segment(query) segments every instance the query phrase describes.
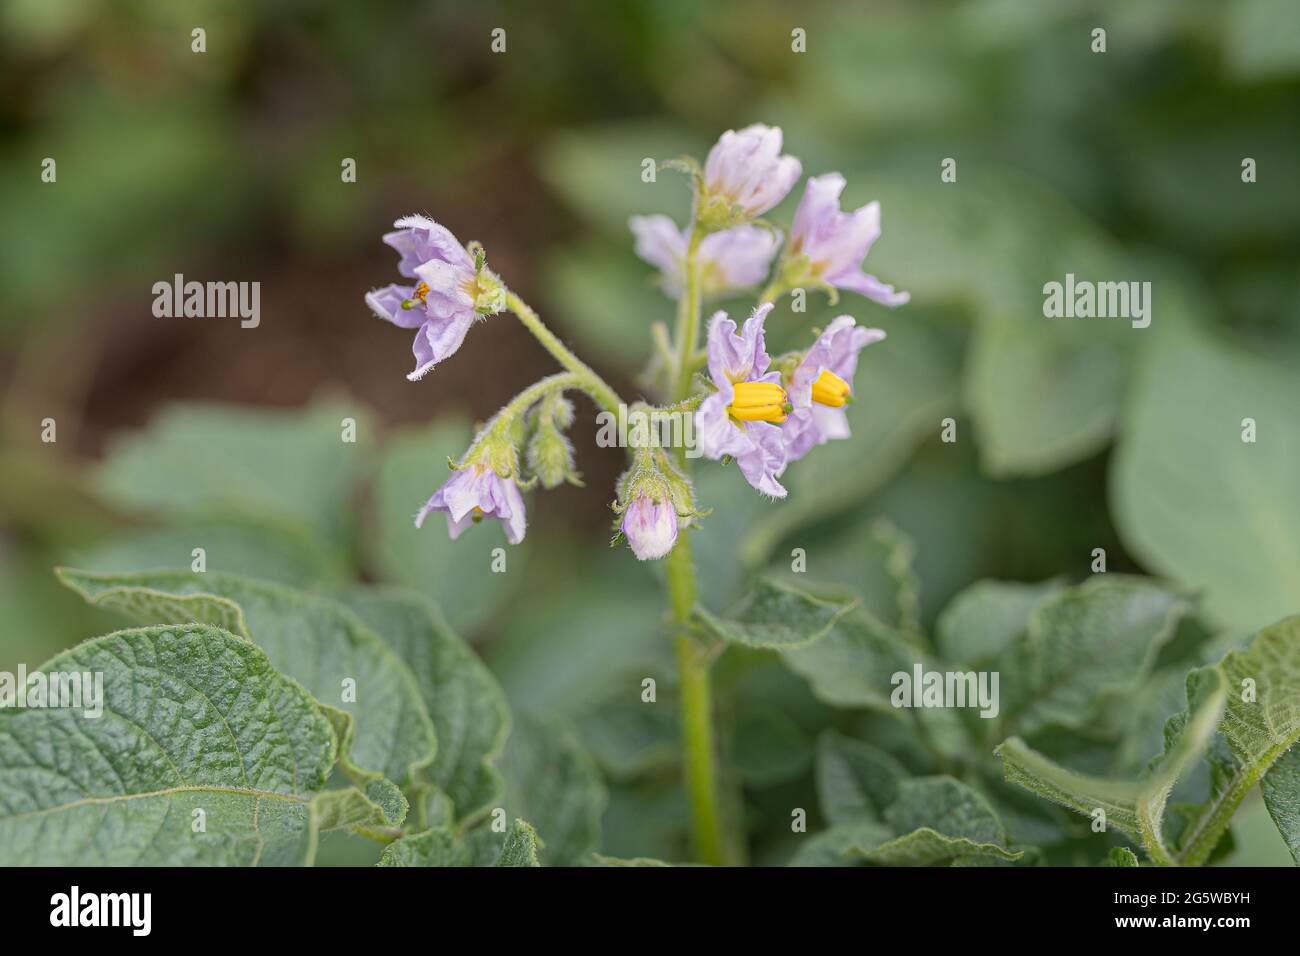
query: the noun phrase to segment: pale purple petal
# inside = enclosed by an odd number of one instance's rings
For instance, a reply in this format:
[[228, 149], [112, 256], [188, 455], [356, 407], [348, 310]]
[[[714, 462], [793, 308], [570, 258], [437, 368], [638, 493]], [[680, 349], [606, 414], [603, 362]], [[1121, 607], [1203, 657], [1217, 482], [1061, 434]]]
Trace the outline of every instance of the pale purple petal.
[[731, 384], [727, 382], [724, 390], [710, 396], [703, 401], [696, 413], [695, 425], [701, 453], [711, 459], [716, 460], [729, 453], [728, 449], [733, 440], [736, 429], [727, 412], [727, 408], [733, 396]]
[[782, 427], [782, 431], [786, 447], [787, 462], [797, 461], [805, 455], [813, 448], [824, 442], [810, 408], [800, 408], [793, 411]]
[[709, 153], [704, 168], [705, 189], [709, 193], [723, 197], [742, 207], [748, 216], [759, 216], [780, 202], [793, 186], [801, 173], [801, 165], [795, 157], [781, 156], [782, 134], [780, 129], [759, 124], [755, 124], [738, 131], [726, 131]]
[[394, 224], [396, 231], [385, 234], [382, 240], [400, 253], [401, 257], [398, 268], [401, 274], [414, 279], [418, 266], [430, 260], [440, 260], [470, 271], [474, 270], [474, 262], [465, 249], [448, 229], [422, 216], [414, 215], [396, 220]]
[[747, 381], [765, 373], [770, 363], [770, 358], [765, 350], [764, 320], [773, 307], [772, 303], [767, 303], [756, 308], [737, 335], [736, 324], [722, 311], [716, 312], [711, 320], [707, 338], [707, 358], [710, 375], [715, 385], [721, 386], [723, 381], [736, 382]]
[[435, 492], [417, 515], [414, 525], [419, 529], [430, 512], [439, 511], [446, 513], [450, 538], [455, 539], [472, 524], [476, 518], [490, 517], [502, 521], [507, 539], [513, 545], [523, 540], [526, 525], [524, 504], [517, 485], [512, 479], [503, 479], [485, 465], [478, 464], [458, 470]]
[[426, 310], [423, 303], [407, 310], [402, 308], [402, 302], [412, 299], [415, 292], [414, 287], [393, 284], [379, 289], [372, 290], [364, 296], [366, 303], [376, 315], [402, 328], [413, 329], [423, 324], [426, 319]]
[[863, 347], [886, 338], [883, 330], [858, 327], [851, 316], [841, 315], [832, 320], [805, 355], [792, 374], [788, 390], [794, 408], [808, 408], [811, 404], [811, 388], [823, 370], [831, 372], [850, 384], [856, 371], [858, 354]]
[[756, 490], [775, 498], [784, 498], [787, 490], [775, 479], [784, 471], [787, 461], [785, 444], [780, 427], [772, 423], [759, 421], [745, 422], [743, 431], [747, 446], [733, 455], [745, 478]]
[[701, 267], [710, 294], [719, 295], [753, 286], [764, 280], [770, 270], [771, 262], [781, 242], [781, 233], [758, 226], [745, 225], [710, 234], [700, 243], [699, 252]]
[[687, 238], [670, 217], [662, 215], [647, 216], [632, 216], [629, 220], [629, 226], [635, 237], [635, 251], [638, 256], [660, 270], [663, 276], [665, 291], [675, 297], [682, 292], [685, 256], [687, 251]]
[[823, 442], [833, 439], [846, 439], [851, 437], [847, 414], [844, 408], [832, 407], [816, 404], [809, 410]]
[[639, 560], [652, 560], [662, 558], [672, 550], [678, 535], [678, 518], [672, 504], [667, 499], [654, 504], [646, 496], [639, 496], [630, 503], [624, 513], [621, 528], [633, 552]]
[[887, 306], [894, 307], [906, 304], [910, 299], [910, 292], [896, 292], [893, 286], [885, 284], [872, 275], [854, 271], [827, 278], [830, 284], [843, 290], [855, 292]]
[[809, 178], [795, 217], [789, 244], [790, 255], [806, 255], [814, 277], [842, 290], [857, 292], [885, 305], [894, 306], [904, 304], [910, 298], [906, 292], [897, 292], [874, 277], [861, 272], [862, 264], [881, 231], [879, 202], [873, 201], [850, 213], [840, 212], [840, 197], [845, 185], [844, 177], [837, 172]]

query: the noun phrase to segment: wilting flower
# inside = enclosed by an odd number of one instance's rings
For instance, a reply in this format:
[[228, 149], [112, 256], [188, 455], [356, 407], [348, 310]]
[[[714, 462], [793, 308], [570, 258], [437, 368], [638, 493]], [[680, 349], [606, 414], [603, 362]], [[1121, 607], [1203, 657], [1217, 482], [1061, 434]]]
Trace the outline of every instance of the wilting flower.
[[801, 174], [801, 162], [795, 157], [781, 155], [782, 135], [780, 128], [755, 124], [738, 131], [726, 131], [709, 153], [703, 171], [703, 192], [699, 209], [700, 221], [711, 231], [760, 216], [776, 205], [789, 193]]
[[500, 284], [483, 266], [482, 257], [473, 257], [446, 228], [422, 216], [413, 215], [395, 221], [396, 231], [385, 234], [382, 240], [400, 253], [398, 271], [405, 277], [417, 280], [415, 285], [394, 284], [369, 292], [364, 299], [376, 314], [400, 327], [417, 330], [413, 346], [417, 366], [407, 379], [418, 380], [439, 362], [456, 352], [475, 317], [501, 311], [503, 294]]
[[842, 315], [832, 321], [788, 377], [789, 397], [794, 409], [782, 429], [789, 461], [797, 460], [815, 446], [837, 438], [847, 438], [850, 434], [845, 407], [852, 399], [851, 386], [861, 348], [885, 338], [885, 331], [857, 326], [852, 316]]
[[[781, 239], [780, 232], [746, 224], [710, 234], [701, 241], [697, 252], [702, 294], [706, 297], [719, 297], [756, 285], [766, 277]], [[671, 297], [678, 298], [684, 290], [685, 263], [689, 241], [689, 229], [679, 230], [671, 218], [665, 215], [631, 216], [629, 225], [636, 239], [635, 250], [639, 257], [660, 269], [665, 292]]]
[[714, 460], [727, 455], [735, 459], [747, 481], [757, 490], [773, 497], [785, 497], [786, 489], [776, 480], [786, 465], [786, 451], [780, 423], [785, 422], [792, 408], [778, 371], [769, 372], [770, 358], [765, 349], [763, 322], [773, 306], [769, 303], [756, 308], [738, 335], [736, 324], [720, 310], [712, 318], [708, 333], [707, 352], [709, 373], [718, 390], [702, 402], [695, 416], [701, 452]]
[[420, 528], [430, 511], [446, 512], [450, 537], [454, 540], [472, 523], [477, 523], [487, 516], [501, 521], [510, 544], [518, 544], [523, 540], [526, 528], [525, 509], [519, 487], [512, 478], [503, 478], [484, 462], [478, 462], [456, 470], [444, 484], [438, 488], [419, 512], [415, 520], [415, 528]]
[[840, 196], [845, 184], [845, 178], [837, 172], [809, 178], [795, 215], [788, 246], [782, 263], [782, 273], [789, 287], [817, 283], [855, 292], [888, 306], [902, 305], [910, 299], [908, 292], [896, 292], [893, 287], [862, 271], [862, 263], [881, 231], [879, 203], [874, 201], [850, 213], [840, 212]]
[[672, 550], [678, 535], [678, 516], [672, 501], [666, 498], [654, 502], [648, 495], [640, 495], [630, 502], [624, 511], [620, 528], [633, 552], [639, 560], [655, 560], [664, 557]]

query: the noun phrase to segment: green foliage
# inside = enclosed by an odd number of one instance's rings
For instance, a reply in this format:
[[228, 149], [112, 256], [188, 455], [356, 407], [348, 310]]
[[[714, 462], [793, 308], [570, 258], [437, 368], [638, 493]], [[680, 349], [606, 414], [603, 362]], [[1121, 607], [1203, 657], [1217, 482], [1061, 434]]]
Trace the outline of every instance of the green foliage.
[[[1127, 543], [1151, 568], [1195, 587], [1206, 588], [1206, 611], [1227, 625], [1258, 628], [1296, 610], [1294, 581], [1300, 580], [1300, 501], [1295, 493], [1295, 477], [1300, 466], [1300, 424], [1294, 412], [1300, 405], [1300, 385], [1287, 365], [1211, 343], [1201, 335], [1160, 338], [1134, 402], [1132, 430], [1120, 445], [1113, 473], [1116, 507]], [[1244, 441], [1248, 418], [1255, 423], [1256, 441]]]
[[249, 642], [214, 626], [194, 624], [123, 631], [93, 639], [49, 661], [42, 673], [74, 672], [103, 675], [103, 717], [90, 718], [72, 709], [0, 710], [0, 793], [4, 794], [0, 844], [6, 865], [176, 865], [202, 862], [235, 865], [310, 863], [319, 829], [339, 825], [346, 812], [331, 800], [320, 805], [312, 797], [323, 789], [339, 745], [328, 719], [302, 686], [277, 672], [266, 654]]

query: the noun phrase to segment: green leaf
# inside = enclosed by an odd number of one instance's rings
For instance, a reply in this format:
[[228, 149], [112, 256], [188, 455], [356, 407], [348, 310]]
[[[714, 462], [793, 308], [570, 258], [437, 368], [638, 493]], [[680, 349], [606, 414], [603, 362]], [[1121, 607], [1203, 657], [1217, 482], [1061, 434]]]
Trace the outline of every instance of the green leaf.
[[846, 737], [829, 729], [818, 740], [816, 762], [816, 784], [819, 801], [823, 815], [833, 824], [883, 820], [885, 811], [898, 799], [899, 784], [909, 776], [908, 771], [890, 755], [865, 742]]
[[757, 648], [785, 649], [813, 643], [825, 634], [859, 602], [854, 598], [825, 599], [815, 596], [787, 582], [769, 577], [759, 578], [754, 588], [735, 610], [726, 617], [719, 617], [699, 606], [692, 612], [693, 621], [707, 633], [723, 640]]
[[811, 742], [801, 727], [789, 716], [774, 706], [759, 706], [746, 709], [737, 719], [729, 750], [732, 766], [745, 784], [755, 787], [766, 787], [798, 777], [807, 769], [811, 760]]
[[1262, 779], [1261, 788], [1267, 810], [1281, 834], [1294, 860], [1300, 865], [1300, 746], [1294, 745], [1271, 766]]
[[449, 538], [444, 515], [434, 513], [420, 530], [413, 525], [416, 512], [448, 477], [447, 458], [462, 455], [472, 437], [467, 423], [457, 420], [440, 422], [431, 427], [400, 431], [387, 438], [374, 484], [374, 513], [377, 529], [371, 558], [384, 580], [408, 586], [429, 596], [443, 611], [452, 627], [465, 634], [482, 624], [505, 599], [518, 574], [493, 572], [494, 549], [504, 549], [508, 568], [517, 568], [527, 561], [529, 544], [508, 545], [499, 522], [485, 521], [454, 541]]
[[1099, 575], [1048, 600], [1032, 614], [1025, 637], [1011, 646], [999, 659], [1001, 712], [997, 727], [1026, 736], [1053, 724], [1065, 727], [1087, 726], [1117, 697], [1133, 694], [1141, 687], [1161, 647], [1171, 638], [1181, 617], [1189, 609], [1186, 600], [1149, 581], [1112, 574]]
[[914, 635], [920, 632], [920, 581], [913, 567], [915, 548], [911, 538], [887, 518], [872, 518], [849, 526], [828, 542], [819, 542], [806, 550], [808, 578], [823, 586], [833, 584], [844, 585], [863, 597], [861, 607], [882, 623], [905, 634]]
[[1113, 847], [1109, 852], [1105, 866], [1112, 867], [1138, 867], [1139, 863], [1138, 859], [1134, 852], [1130, 849], [1125, 847]]
[[[352, 486], [367, 458], [368, 417], [364, 408], [344, 402], [329, 402], [290, 412], [198, 404], [172, 404], [145, 430], [115, 443], [98, 477], [105, 494], [122, 506], [171, 516], [207, 517], [219, 513], [254, 519], [261, 518], [314, 530], [331, 541], [344, 539]], [[343, 419], [355, 419], [358, 441], [343, 442]]]
[[890, 703], [891, 675], [900, 671], [910, 672], [914, 664], [922, 658], [922, 652], [898, 634], [862, 610], [852, 610], [836, 620], [826, 635], [814, 643], [782, 649], [782, 659], [791, 669], [805, 678], [818, 698], [831, 706], [872, 709], [896, 715], [897, 711]]
[[864, 856], [876, 847], [889, 841], [893, 835], [890, 828], [879, 822], [860, 821], [849, 823], [837, 824], [824, 831], [804, 837], [798, 849], [789, 861], [789, 865], [795, 867], [824, 867], [860, 865]]
[[506, 806], [511, 814], [532, 821], [544, 845], [547, 865], [578, 865], [596, 848], [600, 837], [600, 819], [607, 800], [605, 785], [594, 762], [582, 748], [572, 730], [563, 721], [525, 716], [518, 719], [508, 742], [502, 764], [507, 783]]
[[538, 857], [539, 841], [535, 828], [522, 820], [516, 818], [508, 831], [499, 857], [494, 865], [498, 867], [541, 867]]
[[349, 750], [344, 750], [356, 767], [406, 785], [420, 769], [435, 759], [436, 737], [414, 676], [400, 658], [350, 611], [335, 601], [280, 586], [217, 573], [147, 572], [129, 575], [101, 575], [61, 568], [60, 578], [94, 605], [117, 609], [147, 623], [229, 620], [236, 609], [243, 614], [244, 632], [265, 650], [278, 669], [302, 682], [323, 705], [349, 713], [356, 726]]
[[402, 837], [387, 846], [376, 866], [385, 867], [466, 867], [472, 865], [469, 849], [452, 829], [441, 827]]
[[380, 779], [371, 782], [365, 792], [355, 787], [325, 791], [313, 797], [310, 804], [312, 819], [318, 832], [375, 827], [399, 827], [405, 819], [408, 809], [408, 803], [398, 787], [390, 781]]
[[1090, 776], [1065, 769], [1012, 737], [994, 751], [1002, 759], [1006, 779], [1089, 817], [1099, 809], [1105, 812], [1106, 823], [1139, 840], [1153, 860], [1164, 865], [1174, 861], [1173, 853], [1164, 843], [1164, 815], [1172, 788], [1208, 748], [1224, 711], [1228, 684], [1218, 668], [1208, 668], [1190, 673], [1187, 680], [1188, 709], [1170, 720], [1166, 730], [1166, 750], [1140, 781], [1123, 781]]
[[39, 674], [102, 674], [102, 716], [89, 718], [79, 709], [0, 709], [0, 863], [7, 865], [282, 865], [310, 863], [314, 858], [317, 822], [309, 806], [313, 794], [323, 789], [338, 743], [318, 705], [298, 683], [277, 673], [266, 654], [248, 641], [211, 626], [195, 624], [122, 631], [91, 640], [50, 660]]
[[596, 867], [647, 868], [669, 867], [673, 865], [664, 861], [648, 857], [622, 858], [607, 856], [597, 853], [593, 853], [587, 865]]
[[886, 821], [898, 836], [871, 848], [856, 852], [870, 863], [889, 866], [926, 866], [948, 864], [965, 857], [980, 856], [1014, 861], [1023, 855], [1022, 851], [1011, 851], [1006, 848], [1006, 833], [996, 813], [984, 798], [971, 788], [949, 776], [903, 779], [898, 783], [898, 797], [885, 813]]
[[[1112, 464], [1111, 486], [1118, 529], [1128, 548], [1144, 565], [1204, 592], [1205, 609], [1220, 621], [1253, 630], [1296, 611], [1296, 584], [1300, 576], [1300, 496], [1294, 492], [1300, 467], [1300, 380], [1282, 363], [1247, 355], [1194, 335], [1162, 337], [1144, 369], [1132, 401], [1131, 419]], [[1256, 442], [1242, 441], [1245, 418], [1256, 422]]]
[[989, 580], [976, 582], [954, 597], [938, 618], [936, 626], [936, 641], [940, 654], [949, 661], [973, 664], [995, 658], [1017, 639], [1026, 633], [1032, 613], [1048, 599], [1058, 594], [1065, 585], [1056, 579], [1034, 584], [1011, 583]]
[[[1254, 784], [1267, 775], [1300, 738], [1300, 616], [1292, 616], [1259, 632], [1247, 649], [1230, 652], [1217, 667], [1227, 682], [1227, 705], [1219, 727], [1228, 751], [1217, 758], [1213, 770], [1214, 795], [1210, 805], [1179, 842], [1178, 860], [1184, 863], [1203, 862], [1215, 849], [1237, 807]], [[1274, 800], [1266, 803], [1278, 826], [1287, 839], [1294, 833], [1289, 823], [1293, 804], [1280, 796], [1294, 765], [1289, 761], [1283, 764], [1282, 775], [1271, 788]]]
[[481, 826], [464, 836], [451, 828], [440, 827], [401, 837], [387, 846], [377, 865], [384, 867], [462, 867], [485, 866], [508, 867], [540, 867], [537, 852], [541, 844], [533, 827], [521, 819], [515, 819], [504, 835], [493, 833], [490, 826]]
[[438, 752], [428, 772], [453, 804], [457, 820], [471, 822], [498, 801], [504, 786], [493, 764], [503, 749], [511, 720], [503, 692], [474, 651], [449, 629], [436, 605], [419, 593], [384, 589], [361, 589], [351, 592], [345, 599], [350, 608], [403, 660], [413, 673], [436, 733]]
[[193, 549], [203, 547], [207, 570], [237, 573], [245, 576], [300, 587], [317, 582], [333, 582], [345, 576], [339, 551], [319, 535], [294, 524], [278, 524], [269, 520], [233, 519], [179, 519], [166, 527], [139, 530], [113, 536], [107, 541], [77, 553], [68, 563], [84, 569], [104, 573], [128, 573], [144, 569], [190, 570], [194, 563]]

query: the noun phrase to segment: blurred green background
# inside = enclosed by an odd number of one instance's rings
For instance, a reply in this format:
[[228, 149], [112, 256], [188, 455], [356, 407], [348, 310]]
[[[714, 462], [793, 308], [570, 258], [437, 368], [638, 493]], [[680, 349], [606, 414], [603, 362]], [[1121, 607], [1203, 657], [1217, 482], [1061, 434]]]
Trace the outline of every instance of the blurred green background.
[[[36, 664], [106, 623], [55, 584], [50, 567], [186, 567], [200, 542], [212, 567], [325, 588], [349, 577], [406, 583], [431, 593], [487, 658], [518, 710], [569, 717], [612, 781], [604, 851], [682, 857], [670, 711], [653, 720], [627, 701], [644, 673], [670, 683], [658, 582], [623, 549], [606, 549], [619, 453], [593, 448], [593, 416], [583, 409], [573, 435], [588, 486], [532, 495], [530, 534], [503, 576], [486, 571], [500, 531], [482, 526], [452, 547], [436, 522], [417, 535], [409, 522], [479, 421], [552, 366], [508, 315], [476, 326], [459, 354], [420, 383], [408, 383], [410, 336], [370, 316], [363, 292], [395, 280], [395, 255], [378, 240], [397, 216], [421, 211], [485, 246], [492, 266], [625, 395], [636, 395], [652, 322], [672, 315], [625, 227], [631, 213], [687, 214], [687, 184], [672, 172], [643, 184], [640, 160], [704, 153], [722, 130], [760, 121], [780, 125], [806, 173], [844, 172], [846, 207], [880, 199], [885, 227], [866, 268], [914, 297], [896, 312], [848, 295], [834, 312], [816, 295], [804, 316], [781, 304], [767, 325], [776, 352], [843, 310], [890, 335], [863, 356], [851, 420], [856, 434], [791, 468], [786, 502], [760, 501], [731, 469], [697, 468], [701, 503], [714, 508], [697, 550], [707, 603], [726, 608], [751, 572], [803, 546], [813, 578], [859, 578], [871, 528], [906, 538], [927, 628], [954, 593], [982, 577], [1030, 581], [1087, 576], [1094, 548], [1106, 549], [1108, 570], [1155, 574], [1200, 591], [1212, 626], [1241, 633], [1300, 609], [1300, 65], [1300, 9], [1292, 0], [895, 3], [475, 3], [7, 0], [0, 7], [0, 201], [5, 229], [0, 269], [0, 575], [0, 669]], [[779, 817], [807, 776], [811, 736], [828, 721], [824, 706], [788, 672], [745, 660], [722, 671], [731, 743], [754, 815]], [[1081, 278], [1153, 282], [1153, 326], [1042, 317], [1042, 285], [1070, 272]], [[260, 280], [262, 323], [154, 318], [151, 285], [180, 272], [189, 279]], [[1278, 849], [1266, 818], [1255, 862]], [[358, 444], [338, 440], [346, 417], [359, 421]], [[940, 182], [940, 162], [957, 159], [957, 182]], [[205, 28], [207, 53], [191, 53], [192, 28]], [[959, 441], [942, 444], [939, 423], [952, 417]], [[57, 160], [57, 183], [40, 181], [43, 158]], [[340, 182], [342, 159], [356, 159], [357, 182]], [[1107, 52], [1091, 53], [1093, 28], [1107, 30]], [[769, 217], [788, 224], [799, 191]], [[1243, 158], [1256, 160], [1258, 182], [1241, 182]], [[1245, 417], [1257, 420], [1258, 442], [1240, 440]], [[40, 441], [44, 418], [57, 421], [57, 443]], [[807, 53], [791, 52], [793, 29], [806, 30]], [[506, 29], [506, 53], [489, 49], [496, 27]], [[779, 838], [755, 858], [780, 859]]]

